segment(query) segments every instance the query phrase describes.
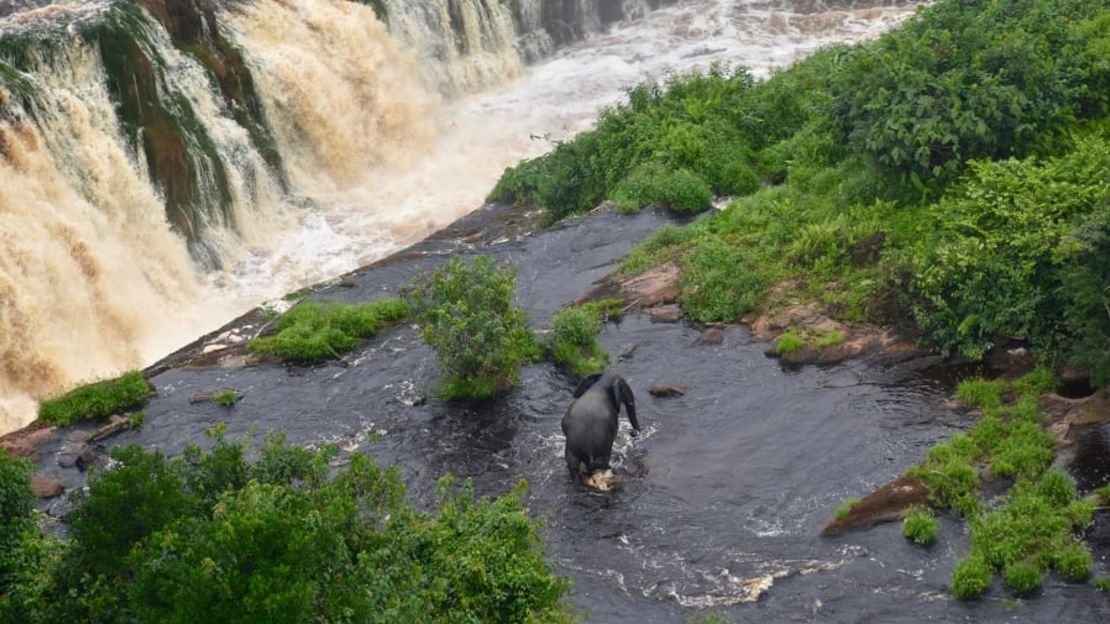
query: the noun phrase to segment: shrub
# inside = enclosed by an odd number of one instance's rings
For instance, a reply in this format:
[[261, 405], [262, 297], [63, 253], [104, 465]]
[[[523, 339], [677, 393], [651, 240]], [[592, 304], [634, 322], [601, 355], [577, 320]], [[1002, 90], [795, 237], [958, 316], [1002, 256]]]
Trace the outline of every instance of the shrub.
[[359, 304], [330, 304], [302, 303], [295, 306], [278, 319], [276, 335], [253, 339], [248, 345], [252, 352], [300, 362], [317, 362], [340, 357], [364, 339], [370, 338], [387, 325], [404, 319], [409, 313], [404, 301], [392, 299]]
[[712, 191], [704, 179], [687, 169], [672, 171], [655, 162], [638, 167], [615, 188], [612, 195], [614, 201], [622, 211], [633, 212], [651, 204], [660, 204], [677, 212], [688, 213], [695, 213], [703, 211], [710, 207], [713, 199]]
[[953, 595], [960, 599], [969, 599], [977, 597], [983, 593], [989, 585], [993, 574], [991, 567], [980, 556], [970, 555], [959, 562], [953, 572], [951, 584]]
[[437, 352], [439, 366], [447, 378], [439, 388], [443, 398], [486, 398], [518, 382], [520, 365], [539, 356], [539, 346], [527, 325], [527, 314], [512, 303], [517, 279], [511, 266], [498, 266], [491, 258], [479, 256], [469, 263], [452, 257], [445, 267], [419, 278], [407, 288], [404, 296], [421, 328], [422, 339]]
[[1095, 579], [1092, 582], [1096, 589], [1102, 592], [1110, 592], [1110, 577], [1103, 576]]
[[798, 334], [792, 331], [788, 331], [780, 336], [776, 342], [775, 348], [778, 353], [784, 355], [800, 351], [806, 347], [806, 341]]
[[219, 433], [210, 453], [193, 446], [181, 460], [168, 461], [157, 453], [130, 447], [114, 449], [115, 468], [94, 474], [61, 560], [43, 570], [45, 588], [28, 621], [302, 622], [307, 620], [377, 622], [572, 622], [562, 602], [568, 582], [552, 574], [536, 529], [524, 509], [524, 484], [497, 500], [477, 499], [469, 486], [457, 487], [445, 479], [430, 511], [417, 511], [407, 500], [398, 468], [383, 469], [359, 453], [329, 479], [335, 448], [310, 451], [288, 448], [280, 437], [270, 437], [257, 461], [245, 460], [245, 443], [225, 441]]
[[931, 509], [919, 507], [912, 510], [903, 520], [903, 533], [906, 538], [920, 545], [926, 545], [935, 541], [938, 528], [938, 523]]
[[601, 371], [609, 360], [609, 352], [596, 340], [596, 335], [601, 329], [601, 313], [599, 305], [566, 308], [555, 314], [550, 321], [552, 330], [547, 342], [547, 348], [553, 360], [571, 374], [579, 377]]
[[45, 421], [57, 426], [67, 426], [80, 420], [104, 418], [111, 415], [120, 413], [139, 404], [154, 391], [139, 371], [130, 371], [117, 378], [93, 383], [73, 390], [60, 397], [44, 401], [39, 407], [39, 417]]

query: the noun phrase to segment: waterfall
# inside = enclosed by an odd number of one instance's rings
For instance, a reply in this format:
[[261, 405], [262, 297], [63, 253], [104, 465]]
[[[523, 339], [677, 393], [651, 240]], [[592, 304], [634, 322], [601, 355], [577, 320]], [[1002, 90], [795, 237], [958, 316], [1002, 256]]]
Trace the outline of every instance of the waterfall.
[[[147, 364], [261, 302], [348, 271], [404, 246], [477, 207], [503, 167], [543, 151], [548, 143], [529, 139], [538, 131], [557, 140], [589, 125], [599, 107], [615, 102], [622, 86], [729, 51], [733, 41], [755, 41], [781, 23], [787, 35], [822, 26], [824, 6], [906, 4], [908, 0], [704, 0], [683, 3], [661, 0], [0, 0], [0, 434], [33, 419], [37, 401], [87, 381]], [[586, 46], [567, 45], [633, 19]], [[523, 70], [527, 65], [556, 54], [541, 72]], [[834, 24], [862, 16], [865, 33], [871, 16], [843, 13]], [[738, 36], [732, 18], [757, 30]], [[795, 5], [802, 8], [785, 22], [778, 12]]]

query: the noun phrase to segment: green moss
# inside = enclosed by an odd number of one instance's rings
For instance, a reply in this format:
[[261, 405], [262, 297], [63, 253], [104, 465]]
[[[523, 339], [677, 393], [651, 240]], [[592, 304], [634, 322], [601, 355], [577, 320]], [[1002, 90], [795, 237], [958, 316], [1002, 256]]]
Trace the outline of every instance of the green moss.
[[995, 408], [999, 407], [1003, 404], [1002, 393], [1007, 387], [1006, 381], [993, 381], [977, 378], [964, 381], [958, 385], [956, 396], [962, 402], [972, 407]]
[[272, 336], [256, 338], [249, 343], [250, 350], [255, 353], [302, 362], [316, 362], [339, 357], [361, 341], [374, 335], [385, 326], [403, 319], [408, 315], [408, 308], [401, 300], [383, 300], [361, 304], [325, 304], [303, 303], [293, 307], [277, 321], [277, 334]]
[[57, 426], [66, 426], [82, 420], [100, 419], [115, 414], [119, 414], [139, 404], [151, 394], [153, 389], [139, 371], [130, 371], [117, 378], [93, 383], [73, 390], [59, 397], [41, 402], [38, 416], [43, 420]]
[[938, 523], [932, 509], [916, 507], [903, 519], [903, 533], [906, 538], [920, 545], [928, 545], [935, 541], [938, 528]]
[[1098, 590], [1102, 592], [1110, 592], [1110, 577], [1103, 576], [1095, 579], [1092, 581], [1092, 585]]
[[1093, 568], [1091, 552], [1082, 543], [1071, 541], [1056, 551], [1053, 563], [1054, 568], [1066, 579], [1073, 582], [1081, 582], [1089, 576]]
[[807, 346], [806, 340], [797, 333], [790, 331], [783, 334], [777, 339], [775, 347], [776, 351], [780, 354], [785, 355], [799, 351]]
[[1006, 566], [1003, 570], [1003, 577], [1007, 585], [1013, 593], [1019, 595], [1028, 593], [1039, 587], [1041, 583], [1041, 570], [1035, 565], [1028, 562], [1017, 562]]
[[226, 389], [213, 395], [210, 400], [215, 403], [227, 407], [232, 407], [239, 401], [240, 397], [239, 393], [231, 389]]
[[836, 509], [835, 514], [837, 520], [845, 518], [860, 501], [860, 499], [853, 497], [848, 499], [847, 499]]
[[1106, 506], [1110, 506], [1110, 483], [1108, 483], [1098, 488], [1095, 492], [1099, 499], [1101, 505]]
[[839, 330], [832, 330], [827, 332], [822, 333], [815, 338], [814, 345], [819, 349], [823, 349], [840, 344], [844, 341], [844, 336]]
[[953, 571], [951, 584], [953, 595], [960, 599], [968, 599], [975, 598], [982, 594], [989, 585], [993, 574], [992, 568], [979, 556], [971, 555], [960, 561]]

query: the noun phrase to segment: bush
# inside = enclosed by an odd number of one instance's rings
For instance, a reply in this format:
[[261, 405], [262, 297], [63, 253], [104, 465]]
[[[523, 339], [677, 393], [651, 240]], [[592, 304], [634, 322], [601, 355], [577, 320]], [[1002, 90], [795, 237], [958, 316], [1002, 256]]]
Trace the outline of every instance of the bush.
[[225, 407], [232, 407], [239, 401], [240, 397], [239, 393], [232, 389], [228, 389], [216, 393], [211, 398], [212, 402]]
[[687, 169], [672, 171], [656, 163], [649, 163], [636, 169], [615, 188], [612, 196], [614, 201], [622, 211], [633, 212], [651, 204], [660, 204], [677, 212], [688, 213], [702, 212], [712, 206], [713, 195], [709, 185], [701, 177]]
[[1105, 115], [1110, 98], [1105, 87], [1109, 72], [1105, 64], [1086, 65], [1105, 35], [1105, 4], [1080, 0], [1009, 0], [985, 4], [973, 2], [938, 2], [873, 44], [853, 48], [834, 80], [833, 115], [852, 149], [867, 154], [892, 174], [911, 174], [916, 182], [939, 186], [952, 179], [969, 159], [1019, 157], [1052, 147], [1075, 118]]
[[903, 519], [903, 533], [906, 538], [920, 545], [926, 545], [935, 541], [938, 528], [938, 523], [931, 509], [916, 507]]
[[[609, 361], [610, 353], [596, 340], [596, 334], [600, 331], [604, 313], [604, 306], [597, 303], [590, 303], [582, 306], [567, 308], [555, 314], [550, 321], [552, 331], [547, 340], [547, 348], [553, 360], [573, 376], [580, 377], [601, 371]], [[619, 306], [620, 300], [614, 300]]]
[[300, 362], [317, 362], [340, 357], [360, 342], [375, 335], [387, 325], [404, 319], [408, 314], [407, 306], [401, 300], [383, 300], [359, 304], [330, 304], [302, 303], [295, 306], [278, 319], [276, 335], [253, 339], [248, 345], [252, 352]]
[[66, 426], [79, 421], [105, 418], [111, 415], [120, 413], [139, 404], [154, 391], [139, 371], [130, 371], [117, 378], [98, 382], [77, 388], [60, 397], [44, 401], [39, 407], [39, 418], [56, 426]]
[[439, 366], [446, 378], [439, 389], [443, 398], [486, 398], [518, 382], [520, 365], [539, 356], [539, 346], [527, 325], [527, 314], [512, 303], [517, 279], [511, 266], [498, 266], [490, 257], [478, 256], [471, 264], [452, 257], [445, 267], [418, 279], [406, 289], [404, 296], [421, 328], [422, 339], [437, 352]]
[[248, 622], [356, 621], [361, 622], [572, 622], [562, 602], [568, 582], [551, 574], [537, 530], [524, 511], [524, 485], [497, 500], [477, 499], [470, 488], [441, 481], [438, 500], [428, 512], [418, 511], [408, 502], [397, 468], [383, 469], [359, 454], [329, 479], [334, 447], [312, 452], [286, 446], [280, 436], [270, 438], [254, 463], [244, 459], [245, 443], [225, 441], [219, 433], [210, 453], [191, 446], [183, 459], [169, 461], [157, 453], [130, 447], [114, 449], [117, 468], [94, 474], [82, 505], [75, 512], [71, 537], [60, 560], [43, 570], [44, 588], [27, 621], [79, 621], [102, 623], [127, 621]]

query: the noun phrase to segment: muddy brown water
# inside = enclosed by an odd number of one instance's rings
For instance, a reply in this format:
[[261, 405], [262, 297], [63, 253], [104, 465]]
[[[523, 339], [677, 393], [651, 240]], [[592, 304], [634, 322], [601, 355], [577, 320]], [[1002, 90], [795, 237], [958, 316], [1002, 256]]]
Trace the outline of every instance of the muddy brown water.
[[[1031, 598], [1013, 602], [998, 579], [982, 600], [961, 603], [947, 593], [950, 571], [969, 543], [962, 522], [942, 513], [939, 542], [928, 549], [910, 545], [895, 522], [833, 538], [817, 536], [844, 498], [859, 497], [903, 472], [933, 444], [971, 426], [968, 418], [943, 406], [951, 387], [919, 373], [852, 362], [830, 367], [784, 371], [742, 327], [726, 328], [721, 345], [697, 345], [702, 328], [685, 323], [656, 324], [640, 313], [606, 325], [599, 338], [614, 355], [635, 344], [631, 357], [616, 364], [634, 389], [644, 434], [633, 440], [623, 420], [614, 465], [622, 484], [612, 493], [594, 493], [571, 481], [563, 464], [560, 419], [570, 401], [573, 381], [546, 363], [524, 368], [518, 388], [486, 403], [449, 404], [433, 398], [414, 406], [412, 398], [429, 392], [437, 380], [435, 360], [411, 326], [394, 327], [339, 361], [312, 368], [267, 364], [244, 368], [173, 368], [152, 378], [157, 390], [144, 425], [106, 442], [106, 446], [138, 444], [176, 456], [188, 441], [206, 444], [205, 429], [222, 422], [234, 437], [283, 430], [296, 445], [338, 444], [342, 458], [354, 450], [399, 466], [414, 497], [427, 501], [445, 473], [472, 479], [479, 493], [498, 495], [525, 478], [530, 485], [528, 508], [546, 522], [547, 554], [557, 570], [574, 578], [572, 601], [595, 622], [680, 622], [708, 609], [741, 622], [1101, 622], [1110, 617], [1110, 597], [1085, 584], [1069, 584], [1051, 576]], [[380, 265], [357, 272], [313, 294], [313, 299], [359, 301], [389, 296], [414, 275], [444, 262], [450, 253], [488, 253], [517, 264], [520, 284], [517, 297], [538, 325], [608, 272], [633, 243], [668, 222], [664, 216], [648, 212], [631, 217], [603, 213], [528, 237], [507, 239], [482, 249], [440, 236]], [[1107, 438], [1104, 431], [1076, 461], [1081, 488], [1106, 466]], [[65, 434], [41, 449], [46, 473], [62, 477], [70, 491], [83, 485], [84, 474], [57, 466]], [[1107, 574], [1108, 513], [1102, 512], [1089, 532], [1099, 574]], [[189, 402], [194, 393], [230, 386], [244, 395], [235, 407]], [[685, 396], [659, 399], [647, 394], [652, 384], [686, 385]], [[64, 498], [49, 503], [45, 510], [59, 516], [69, 505]], [[496, 209], [467, 219], [498, 221]]]

